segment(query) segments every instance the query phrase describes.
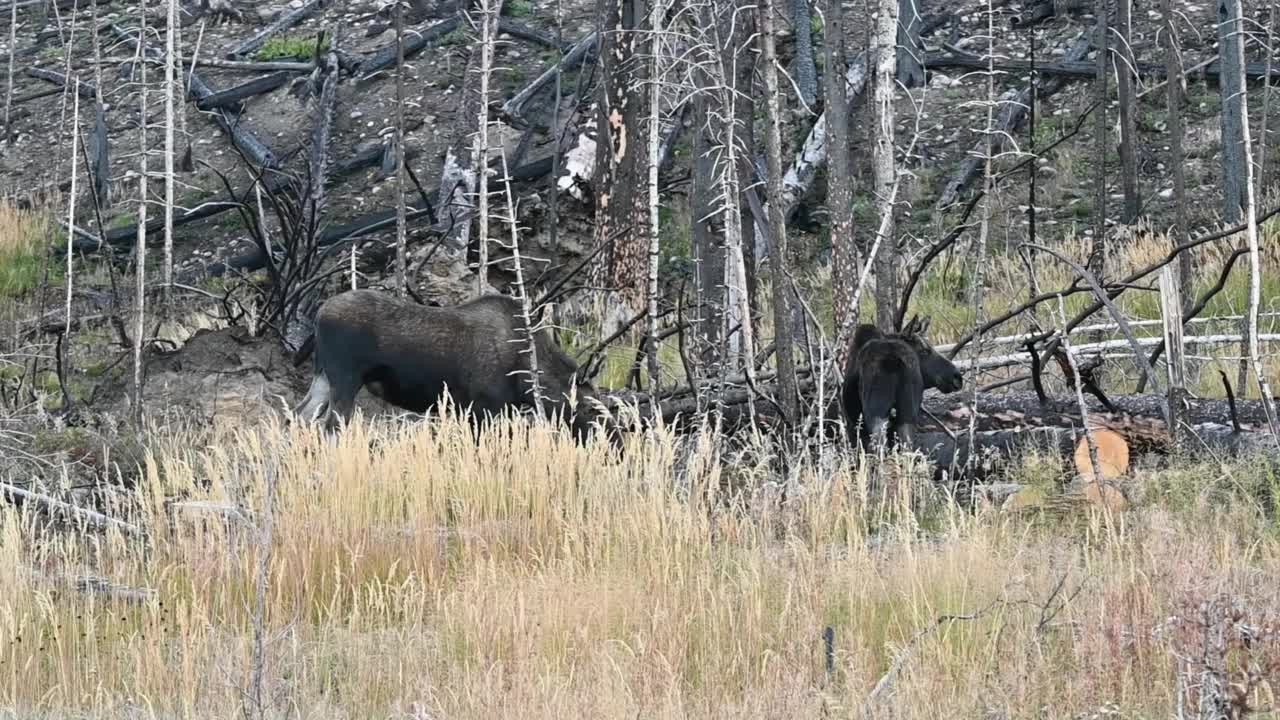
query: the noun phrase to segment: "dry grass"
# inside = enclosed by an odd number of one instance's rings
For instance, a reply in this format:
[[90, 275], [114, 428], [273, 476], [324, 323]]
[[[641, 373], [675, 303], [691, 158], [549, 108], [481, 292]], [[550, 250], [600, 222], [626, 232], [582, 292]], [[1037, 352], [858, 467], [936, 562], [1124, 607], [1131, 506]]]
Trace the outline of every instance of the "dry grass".
[[[0, 202], [0, 298], [20, 296], [35, 287], [39, 282], [44, 271], [45, 256], [53, 226], [47, 213], [42, 211], [21, 210]], [[55, 261], [49, 271], [57, 274], [58, 266]]]
[[[784, 504], [758, 454], [720, 457], [707, 437], [681, 444], [665, 433], [633, 438], [622, 457], [597, 446], [581, 450], [545, 426], [507, 423], [473, 444], [464, 425], [451, 420], [402, 426], [358, 424], [337, 438], [268, 424], [212, 441], [178, 435], [161, 442], [129, 507], [149, 541], [40, 531], [31, 516], [7, 509], [0, 518], [0, 706], [24, 717], [229, 717], [243, 710], [255, 626], [263, 633], [265, 715], [305, 717], [565, 718], [570, 717], [853, 717], [897, 657], [896, 673], [877, 703], [900, 718], [1076, 717], [1112, 703], [1127, 715], [1169, 716], [1175, 697], [1174, 652], [1189, 652], [1168, 622], [1221, 591], [1260, 611], [1280, 610], [1280, 551], [1270, 509], [1243, 499], [1242, 468], [1199, 466], [1180, 475], [1151, 475], [1146, 508], [1108, 523], [1099, 517], [1021, 519], [996, 512], [959, 513], [905, 464], [878, 484], [839, 460], [796, 469]], [[156, 596], [140, 603], [75, 592], [50, 580], [88, 568], [124, 585], [154, 588]], [[266, 477], [276, 484], [262, 615], [252, 611]], [[238, 505], [252, 521], [242, 524], [207, 513], [167, 512], [163, 498], [176, 494]], [[825, 673], [821, 636], [828, 624], [835, 630], [834, 673]], [[928, 630], [942, 614], [978, 613]], [[1044, 462], [1031, 456], [1026, 472], [1040, 474]]]

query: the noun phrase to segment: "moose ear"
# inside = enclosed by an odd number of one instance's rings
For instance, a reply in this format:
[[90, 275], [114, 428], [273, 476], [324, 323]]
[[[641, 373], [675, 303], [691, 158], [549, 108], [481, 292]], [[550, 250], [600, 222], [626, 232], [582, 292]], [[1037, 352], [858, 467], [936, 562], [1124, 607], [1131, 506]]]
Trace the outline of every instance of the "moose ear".
[[915, 333], [919, 322], [918, 315], [913, 314], [901, 331], [904, 334], [910, 335]]

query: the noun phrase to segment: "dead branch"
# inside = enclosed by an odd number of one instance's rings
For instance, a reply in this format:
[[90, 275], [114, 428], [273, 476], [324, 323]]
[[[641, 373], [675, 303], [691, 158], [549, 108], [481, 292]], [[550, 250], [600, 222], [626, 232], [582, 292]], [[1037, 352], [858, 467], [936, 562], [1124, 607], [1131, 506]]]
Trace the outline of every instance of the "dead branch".
[[17, 506], [22, 507], [29, 505], [34, 509], [47, 515], [72, 522], [78, 521], [98, 531], [115, 529], [128, 536], [142, 536], [143, 532], [136, 526], [91, 510], [60, 501], [48, 496], [20, 488], [4, 482], [0, 482], [0, 495], [7, 501]]

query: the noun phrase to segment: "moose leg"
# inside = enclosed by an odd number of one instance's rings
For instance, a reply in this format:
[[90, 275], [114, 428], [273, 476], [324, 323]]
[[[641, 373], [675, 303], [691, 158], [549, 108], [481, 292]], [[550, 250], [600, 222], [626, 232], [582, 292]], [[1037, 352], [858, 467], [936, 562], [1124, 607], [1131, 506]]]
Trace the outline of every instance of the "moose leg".
[[350, 422], [354, 409], [354, 401], [363, 383], [357, 377], [343, 373], [335, 373], [332, 383], [329, 406], [334, 416], [344, 424]]
[[916, 450], [915, 439], [915, 429], [919, 423], [920, 410], [923, 399], [923, 380], [918, 376], [908, 378], [896, 389], [896, 417], [895, 421], [897, 438], [904, 446], [906, 450]]
[[293, 414], [303, 418], [309, 422], [313, 422], [328, 409], [330, 399], [331, 387], [323, 372], [315, 375], [307, 393], [299, 404], [293, 408]]
[[862, 418], [865, 428], [867, 451], [871, 452], [873, 447], [877, 455], [886, 442], [889, 429], [889, 418], [896, 398], [892, 387], [884, 384], [866, 384], [861, 388]]

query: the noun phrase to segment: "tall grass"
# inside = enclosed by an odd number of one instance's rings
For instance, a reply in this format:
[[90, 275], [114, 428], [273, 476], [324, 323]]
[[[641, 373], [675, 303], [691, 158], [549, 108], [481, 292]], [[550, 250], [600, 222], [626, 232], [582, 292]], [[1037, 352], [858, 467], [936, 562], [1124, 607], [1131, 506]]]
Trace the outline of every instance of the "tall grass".
[[[20, 296], [38, 285], [45, 267], [45, 257], [48, 250], [52, 224], [46, 212], [19, 209], [0, 202], [0, 297], [13, 297]], [[56, 272], [59, 265], [51, 262], [50, 272]]]
[[[1224, 590], [1258, 607], [1277, 609], [1280, 547], [1267, 514], [1248, 503], [1182, 497], [1173, 510], [1154, 503], [1109, 527], [1087, 516], [1065, 521], [955, 512], [909, 463], [892, 467], [874, 484], [856, 465], [801, 463], [781, 489], [764, 453], [728, 454], [705, 436], [682, 442], [664, 432], [633, 438], [620, 456], [601, 446], [578, 449], [559, 431], [521, 421], [503, 423], [473, 443], [467, 424], [449, 419], [402, 426], [357, 423], [338, 437], [267, 423], [205, 444], [179, 435], [158, 443], [136, 492], [121, 507], [148, 539], [46, 531], [24, 510], [0, 513], [0, 707], [24, 717], [230, 717], [242, 711], [255, 626], [264, 633], [264, 695], [274, 716], [315, 717], [777, 717], [858, 717], [871, 690], [892, 666], [895, 674], [873, 709], [903, 718], [1074, 717], [1112, 703], [1129, 715], [1168, 716], [1174, 702], [1176, 637], [1162, 632], [1167, 622], [1210, 593]], [[78, 592], [58, 580], [89, 570], [157, 593], [142, 603]], [[264, 478], [275, 475], [266, 587], [256, 586]], [[243, 519], [171, 507], [173, 495], [234, 505]], [[821, 637], [825, 626], [834, 628], [833, 672], [827, 674]], [[257, 589], [265, 590], [263, 612], [254, 611]], [[948, 614], [975, 614], [965, 620], [935, 622]]]

